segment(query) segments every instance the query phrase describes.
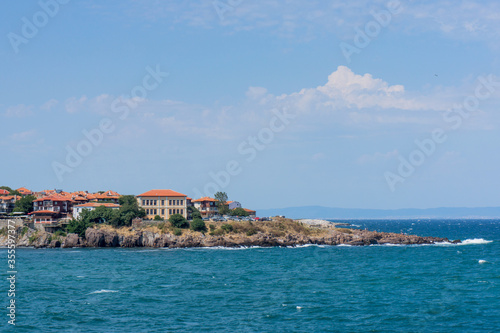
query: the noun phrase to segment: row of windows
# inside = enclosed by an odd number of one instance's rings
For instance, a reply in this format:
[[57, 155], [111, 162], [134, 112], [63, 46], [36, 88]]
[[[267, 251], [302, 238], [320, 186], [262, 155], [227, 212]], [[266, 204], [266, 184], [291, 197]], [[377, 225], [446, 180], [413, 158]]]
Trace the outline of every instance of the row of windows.
[[[161, 215], [165, 215], [165, 209], [146, 209], [146, 214], [149, 215], [157, 215], [160, 211], [161, 213]], [[175, 214], [183, 214], [183, 209], [168, 209], [170, 215]]]
[[[142, 205], [147, 206], [157, 206], [160, 200], [142, 200]], [[180, 206], [184, 205], [184, 200], [168, 200], [169, 204], [169, 206], [171, 206], [175, 205]], [[165, 206], [165, 201], [167, 200], [161, 200], [161, 206]]]

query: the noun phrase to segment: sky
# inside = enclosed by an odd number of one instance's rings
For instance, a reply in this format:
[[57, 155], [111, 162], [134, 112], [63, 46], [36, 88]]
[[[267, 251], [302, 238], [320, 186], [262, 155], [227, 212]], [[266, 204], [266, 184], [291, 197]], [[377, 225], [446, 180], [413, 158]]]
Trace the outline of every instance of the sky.
[[500, 49], [500, 3], [496, 1], [400, 1], [198, 0], [186, 1], [132, 0], [110, 1], [43, 0], [1, 2], [0, 9], [0, 183], [14, 188], [80, 190], [113, 190], [123, 194], [139, 194], [152, 189], [172, 189], [195, 198], [223, 191], [248, 208], [259, 209], [314, 205], [348, 208], [410, 208], [498, 206], [500, 196], [499, 155]]

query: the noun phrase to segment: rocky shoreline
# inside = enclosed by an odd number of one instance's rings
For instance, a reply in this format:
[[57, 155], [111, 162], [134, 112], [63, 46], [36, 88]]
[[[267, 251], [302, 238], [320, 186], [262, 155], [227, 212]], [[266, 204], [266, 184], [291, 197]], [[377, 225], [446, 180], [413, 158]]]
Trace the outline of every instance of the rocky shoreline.
[[[16, 231], [16, 247], [53, 248], [60, 248], [89, 247], [94, 248], [117, 247], [130, 248], [134, 247], [157, 248], [185, 248], [208, 247], [292, 247], [311, 244], [322, 245], [346, 245], [359, 246], [391, 244], [410, 245], [431, 244], [447, 242], [460, 244], [460, 240], [451, 241], [446, 238], [420, 236], [351, 229], [340, 229], [332, 228], [327, 230], [323, 235], [315, 236], [300, 234], [275, 235], [263, 233], [258, 233], [250, 236], [242, 234], [227, 234], [218, 236], [192, 232], [179, 236], [169, 233], [156, 232], [148, 230], [116, 230], [93, 228], [86, 229], [84, 238], [74, 234], [64, 236], [18, 227]], [[8, 247], [8, 236], [3, 234], [0, 237], [0, 247]]]

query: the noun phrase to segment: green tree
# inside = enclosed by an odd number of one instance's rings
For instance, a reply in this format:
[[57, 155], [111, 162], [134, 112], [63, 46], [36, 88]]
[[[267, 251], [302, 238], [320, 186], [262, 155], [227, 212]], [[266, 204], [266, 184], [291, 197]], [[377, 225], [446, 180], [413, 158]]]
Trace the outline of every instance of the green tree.
[[197, 208], [193, 206], [189, 206], [188, 208], [187, 206], [188, 215], [194, 220], [195, 218], [199, 218], [201, 219], [202, 217], [200, 212]]
[[137, 217], [142, 218], [147, 215], [144, 209], [138, 206], [137, 199], [132, 195], [124, 195], [119, 198], [119, 204], [122, 206], [116, 212], [115, 216], [111, 219], [110, 224], [116, 227], [126, 226], [130, 226], [132, 224], [132, 220]]
[[87, 221], [79, 219], [74, 220], [70, 221], [70, 222], [66, 228], [67, 232], [70, 233], [75, 233], [79, 235], [80, 237], [85, 238], [85, 233], [87, 229], [88, 228], [92, 226], [93, 224]]
[[156, 221], [162, 221], [163, 219], [161, 216], [157, 215], [154, 217], [155, 222]]
[[182, 214], [174, 214], [169, 217], [169, 220], [173, 227], [178, 228], [189, 228], [189, 224]]
[[215, 193], [214, 197], [217, 201], [217, 205], [219, 213], [220, 214], [226, 214], [230, 211], [229, 210], [227, 203], [228, 197], [226, 192], [218, 192], [216, 193]]
[[195, 218], [191, 223], [191, 229], [194, 231], [206, 232], [207, 230], [207, 228], [204, 221], [203, 220], [199, 218]]
[[33, 201], [36, 200], [36, 196], [30, 195], [25, 197], [24, 197], [19, 200], [15, 203], [14, 212], [21, 212], [27, 214], [32, 212], [33, 210]]
[[239, 208], [239, 207], [230, 211], [230, 215], [233, 216], [247, 216], [250, 214], [242, 208]]

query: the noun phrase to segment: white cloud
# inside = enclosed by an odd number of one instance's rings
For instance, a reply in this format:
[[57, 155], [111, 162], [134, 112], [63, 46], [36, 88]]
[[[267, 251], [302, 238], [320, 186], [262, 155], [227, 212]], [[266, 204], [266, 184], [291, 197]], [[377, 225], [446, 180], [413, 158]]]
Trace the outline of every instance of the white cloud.
[[17, 142], [22, 142], [27, 141], [33, 139], [36, 135], [36, 130], [28, 130], [30, 131], [25, 131], [17, 133], [12, 134], [10, 137], [11, 140]]
[[33, 106], [29, 105], [19, 104], [19, 105], [8, 107], [5, 113], [6, 117], [15, 117], [22, 118], [30, 116], [33, 114]]
[[49, 111], [50, 110], [56, 106], [58, 105], [59, 101], [55, 99], [50, 99], [40, 107], [43, 110]]
[[79, 98], [73, 97], [72, 97], [66, 100], [65, 104], [65, 108], [68, 113], [75, 113], [79, 111], [83, 108], [85, 103], [89, 99], [84, 95]]

